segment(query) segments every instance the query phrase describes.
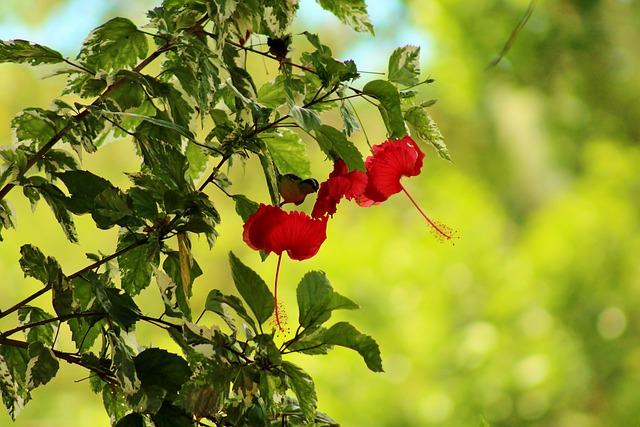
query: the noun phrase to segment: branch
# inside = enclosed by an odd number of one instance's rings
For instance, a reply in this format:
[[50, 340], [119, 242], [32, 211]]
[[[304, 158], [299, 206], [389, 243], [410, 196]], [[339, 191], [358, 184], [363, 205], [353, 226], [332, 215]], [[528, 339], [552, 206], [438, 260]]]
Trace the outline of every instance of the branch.
[[329, 345], [325, 343], [321, 343], [319, 344], [308, 347], [294, 350], [288, 350], [280, 352], [284, 355], [284, 354], [288, 354], [296, 352], [302, 352], [318, 348], [324, 345]]
[[[174, 329], [182, 332], [182, 326], [177, 324], [172, 323], [159, 318], [149, 317], [151, 316], [140, 315], [139, 318], [144, 321], [146, 321], [157, 326], [160, 325], [164, 326], [168, 329]], [[253, 363], [254, 361], [249, 357], [242, 352], [235, 349], [229, 345], [225, 345], [224, 348], [231, 352], [239, 358], [243, 359], [247, 363]]]
[[204, 190], [206, 186], [212, 182], [225, 162], [231, 157], [231, 154], [226, 154], [228, 155], [223, 156], [219, 163], [215, 166], [211, 173], [207, 178], [200, 186], [198, 189], [200, 192]]
[[[128, 81], [128, 77], [122, 77], [113, 83], [88, 106], [78, 113], [70, 118], [68, 123], [61, 129], [32, 156], [28, 159], [24, 168], [23, 174], [36, 164], [71, 128], [74, 121], [79, 121], [89, 114], [91, 108], [96, 106]], [[172, 41], [168, 41], [165, 45], [157, 49], [150, 55], [133, 68], [133, 72], [139, 72], [159, 57], [164, 53], [173, 49], [176, 44]], [[10, 182], [0, 189], [0, 201], [11, 191], [15, 184]], [[208, 17], [206, 15], [201, 18], [191, 27], [185, 31], [190, 32], [197, 26], [198, 27], [202, 24], [207, 21]], [[81, 68], [76, 64], [72, 63], [66, 59], [68, 64]], [[85, 71], [91, 71], [81, 67]]]
[[[88, 106], [84, 107], [82, 111], [71, 117], [66, 125], [61, 129], [32, 156], [28, 159], [24, 168], [23, 174], [36, 164], [42, 158], [72, 127], [73, 122], [81, 120], [89, 114], [90, 108], [98, 105], [106, 98], [128, 81], [127, 77], [122, 77], [105, 89], [103, 93]], [[173, 49], [174, 44], [168, 43], [155, 51], [149, 56], [132, 69], [135, 72], [139, 72], [165, 52]], [[0, 200], [2, 200], [12, 189], [16, 184], [10, 182], [0, 189]]]
[[[112, 384], [116, 384], [116, 379], [111, 371], [98, 369], [87, 364], [82, 360], [82, 356], [72, 353], [64, 352], [57, 350], [52, 350], [55, 356], [67, 362], [67, 363], [81, 366], [95, 373], [106, 382]], [[0, 337], [0, 345], [5, 345], [19, 348], [28, 349], [29, 343], [4, 337]]]
[[[315, 75], [318, 75], [318, 72], [310, 68], [300, 64], [298, 64], [288, 60], [282, 60], [272, 55], [267, 52], [260, 51], [246, 46], [241, 45], [231, 40], [227, 40], [226, 42], [231, 45], [249, 52], [255, 53], [265, 57], [296, 68], [306, 71]], [[356, 94], [372, 104], [377, 107], [377, 105], [367, 98], [366, 94], [360, 90], [349, 85], [345, 85], [348, 89], [352, 90]], [[212, 34], [204, 32], [208, 35], [212, 37]]]
[[279, 349], [281, 352], [285, 350], [291, 345], [301, 338], [300, 329], [301, 331], [302, 325], [299, 325], [296, 330], [295, 334], [293, 338], [283, 343]]
[[106, 313], [94, 312], [83, 312], [81, 313], [72, 313], [48, 319], [45, 319], [35, 322], [19, 326], [7, 331], [0, 333], [0, 338], [5, 338], [18, 332], [29, 329], [39, 326], [60, 321], [60, 322], [76, 318], [87, 317], [91, 317], [98, 316], [102, 317], [106, 315]]
[[[76, 278], [87, 272], [97, 268], [131, 250], [148, 242], [149, 237], [137, 241], [126, 247], [119, 250], [108, 256], [81, 269], [67, 277], [68, 281]], [[51, 289], [51, 285], [47, 285], [3, 312], [0, 312], [0, 320], [47, 292]], [[62, 129], [37, 153], [31, 159], [36, 158], [31, 165], [27, 162], [26, 171], [50, 148], [70, 129], [72, 123], [69, 123]], [[125, 79], [124, 78], [117, 81], [111, 86], [105, 90], [101, 96], [74, 117], [84, 117], [97, 102], [123, 84]], [[231, 157], [231, 154], [226, 154], [214, 168], [211, 173], [198, 189], [198, 191], [203, 191], [215, 178], [217, 174], [226, 161]], [[156, 51], [133, 69], [136, 71], [140, 71], [164, 52], [173, 48], [166, 45]], [[272, 128], [283, 121], [290, 117], [285, 115], [260, 128], [255, 129], [248, 137], [252, 137], [264, 131]], [[324, 95], [305, 104], [302, 108], [307, 108], [317, 103], [322, 102], [337, 90], [337, 85]], [[0, 200], [13, 188], [14, 184], [9, 183], [0, 190]], [[167, 231], [160, 239], [164, 238], [170, 231], [173, 225], [180, 219], [181, 215], [176, 215], [170, 223]], [[258, 53], [276, 60], [276, 58], [270, 55], [250, 48], [246, 48], [247, 50]], [[298, 67], [314, 73], [316, 72], [300, 65]], [[363, 93], [356, 89], [352, 89], [360, 93]], [[47, 150], [42, 150], [48, 145]], [[236, 45], [233, 41], [229, 43]]]
[[80, 64], [73, 62], [70, 60], [66, 58], [64, 58], [63, 61], [68, 64], [80, 70], [92, 75], [95, 75], [95, 72], [85, 67]]
[[182, 330], [181, 326], [164, 320], [159, 318], [155, 318], [150, 316], [142, 315], [138, 315], [139, 319], [155, 325], [158, 326], [158, 324], [165, 326], [166, 328], [170, 328], [178, 330]]
[[[292, 62], [288, 60], [282, 60], [266, 52], [261, 51], [254, 49], [250, 47], [240, 45], [240, 44], [230, 40], [227, 40], [226, 42], [236, 47], [244, 50], [250, 52], [258, 54], [276, 61], [280, 63], [289, 65], [295, 68], [297, 68], [311, 73], [317, 75], [318, 73], [314, 70], [303, 65]], [[209, 36], [214, 36], [210, 33], [204, 32]]]
[[[127, 246], [83, 268], [68, 276], [67, 279], [72, 280], [79, 277], [85, 273], [95, 269], [133, 249], [146, 243], [150, 240], [148, 236], [143, 239], [138, 240]], [[51, 286], [49, 284], [14, 305], [5, 311], [0, 312], [0, 319], [4, 318], [35, 299], [51, 290]], [[200, 187], [198, 191], [203, 191], [206, 186], [213, 180], [222, 166], [230, 158], [230, 154], [222, 158], [211, 174]], [[181, 216], [177, 214], [171, 222], [165, 233], [160, 238], [164, 238], [170, 231], [172, 226], [178, 221]]]

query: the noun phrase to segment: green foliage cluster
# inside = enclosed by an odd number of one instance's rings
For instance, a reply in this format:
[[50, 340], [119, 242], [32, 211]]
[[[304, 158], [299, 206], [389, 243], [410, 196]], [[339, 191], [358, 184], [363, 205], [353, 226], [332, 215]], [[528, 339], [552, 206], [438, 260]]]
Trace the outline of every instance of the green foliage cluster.
[[[166, 0], [148, 13], [149, 23], [142, 30], [125, 18], [113, 18], [90, 33], [76, 58], [70, 59], [47, 47], [21, 40], [0, 41], [0, 62], [61, 65], [55, 74], [67, 76], [67, 87], [50, 109], [27, 108], [11, 121], [18, 143], [1, 151], [3, 166], [0, 175], [0, 226], [15, 227], [15, 218], [5, 196], [18, 187], [34, 207], [42, 200], [50, 207], [69, 242], [79, 242], [74, 216], [89, 215], [99, 230], [118, 229], [117, 249], [110, 255], [87, 253], [88, 265], [75, 272], [66, 273], [58, 261], [33, 245], [22, 245], [20, 263], [25, 275], [43, 283], [40, 290], [0, 313], [0, 319], [15, 313], [20, 325], [0, 333], [0, 392], [11, 417], [15, 417], [29, 400], [34, 389], [54, 379], [62, 361], [89, 369], [91, 389], [101, 395], [112, 424], [118, 427], [217, 425], [337, 425], [333, 419], [319, 410], [313, 380], [303, 369], [282, 357], [290, 353], [325, 354], [337, 345], [357, 351], [371, 371], [383, 371], [377, 342], [345, 321], [327, 325], [334, 310], [358, 308], [354, 302], [334, 291], [324, 273], [315, 270], [304, 275], [297, 288], [298, 325], [292, 338], [280, 340], [270, 322], [275, 298], [261, 277], [231, 252], [229, 258], [233, 281], [241, 298], [211, 289], [203, 311], [218, 314], [221, 324], [202, 325], [190, 303], [193, 282], [203, 272], [190, 250], [192, 236], [203, 235], [213, 248], [221, 213], [204, 190], [212, 183], [234, 199], [237, 213], [245, 220], [259, 205], [242, 194], [228, 194], [231, 183], [222, 170], [257, 156], [272, 204], [280, 205], [277, 177], [288, 173], [310, 179], [310, 164], [299, 131], [309, 134], [329, 160], [343, 159], [351, 170], [364, 168], [363, 155], [349, 137], [361, 126], [349, 99], [364, 98], [377, 107], [391, 139], [405, 135], [407, 125], [424, 142], [433, 145], [444, 159], [449, 157], [439, 132], [426, 110], [433, 102], [418, 102], [414, 87], [420, 84], [417, 46], [398, 47], [389, 60], [388, 80], [373, 80], [360, 89], [353, 86], [359, 75], [355, 62], [338, 60], [316, 34], [303, 33], [311, 48], [300, 55], [300, 63], [289, 60], [289, 27], [297, 9], [297, 1], [263, 0]], [[130, 138], [141, 161], [139, 171], [128, 174], [132, 184], [124, 190], [81, 166], [82, 156], [96, 152], [111, 135]], [[373, 31], [363, 1], [319, 1], [321, 5], [358, 31]], [[141, 321], [164, 329], [182, 350], [181, 356], [156, 347], [138, 348], [134, 329]], [[262, 56], [281, 63], [279, 76], [258, 88], [240, 54]], [[161, 317], [148, 316], [133, 299], [155, 280], [165, 310]], [[75, 348], [72, 352], [55, 349], [60, 324], [68, 324]], [[29, 304], [44, 294], [50, 295], [55, 314]], [[344, 124], [339, 129], [327, 123], [322, 113], [337, 109]], [[254, 49], [248, 40], [258, 35], [267, 37], [269, 51]], [[148, 65], [160, 61], [159, 75], [144, 74]], [[207, 131], [203, 142], [196, 138], [195, 126]], [[24, 342], [13, 337], [20, 332], [25, 334]]]

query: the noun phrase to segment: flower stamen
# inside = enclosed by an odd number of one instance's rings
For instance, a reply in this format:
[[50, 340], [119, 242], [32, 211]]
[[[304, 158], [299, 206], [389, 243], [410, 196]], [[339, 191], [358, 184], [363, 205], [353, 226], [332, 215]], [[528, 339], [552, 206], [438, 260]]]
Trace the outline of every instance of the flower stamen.
[[405, 188], [401, 186], [402, 190], [423, 217], [436, 233], [437, 236], [443, 239], [447, 240], [451, 240], [454, 234], [444, 226], [435, 222], [428, 217], [415, 200]]
[[281, 253], [278, 258], [275, 277], [274, 292], [274, 308], [275, 322], [280, 332], [284, 333], [285, 330], [281, 323], [280, 317], [278, 300], [277, 296], [278, 286], [278, 280], [280, 267], [281, 263], [282, 255]]

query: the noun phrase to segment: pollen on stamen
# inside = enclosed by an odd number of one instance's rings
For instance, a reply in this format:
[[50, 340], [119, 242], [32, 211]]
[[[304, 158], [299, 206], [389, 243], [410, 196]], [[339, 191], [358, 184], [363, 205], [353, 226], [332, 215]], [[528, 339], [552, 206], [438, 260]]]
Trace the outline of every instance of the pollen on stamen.
[[455, 246], [455, 240], [457, 240], [461, 237], [458, 231], [443, 223], [437, 220], [432, 219], [428, 222], [430, 233], [435, 237], [441, 242], [450, 242]]
[[402, 190], [420, 214], [426, 221], [429, 226], [430, 231], [435, 235], [438, 240], [443, 241], [452, 241], [459, 238], [458, 232], [454, 230], [445, 224], [441, 223], [442, 222], [432, 220], [423, 210], [416, 201], [404, 187], [402, 187]]
[[288, 324], [288, 316], [286, 312], [284, 304], [282, 302], [278, 302], [274, 310], [274, 315], [271, 320], [271, 325], [276, 331], [276, 335], [286, 336], [292, 331]]

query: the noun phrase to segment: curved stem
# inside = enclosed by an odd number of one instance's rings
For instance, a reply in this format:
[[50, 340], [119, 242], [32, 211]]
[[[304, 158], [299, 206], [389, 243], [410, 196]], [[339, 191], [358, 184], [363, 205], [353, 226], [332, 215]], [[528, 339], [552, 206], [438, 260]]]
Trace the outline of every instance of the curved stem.
[[277, 296], [278, 286], [278, 280], [280, 267], [281, 263], [282, 255], [281, 253], [278, 258], [275, 277], [274, 292], [274, 307], [275, 321], [277, 326], [281, 332], [284, 332], [284, 328], [281, 324], [279, 312], [278, 300]]
[[402, 190], [407, 196], [412, 203], [427, 222], [443, 239], [449, 240], [452, 238], [452, 234], [436, 223], [429, 218], [414, 199], [404, 187], [405, 186], [401, 186]]

